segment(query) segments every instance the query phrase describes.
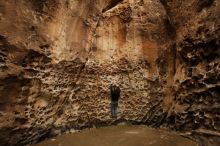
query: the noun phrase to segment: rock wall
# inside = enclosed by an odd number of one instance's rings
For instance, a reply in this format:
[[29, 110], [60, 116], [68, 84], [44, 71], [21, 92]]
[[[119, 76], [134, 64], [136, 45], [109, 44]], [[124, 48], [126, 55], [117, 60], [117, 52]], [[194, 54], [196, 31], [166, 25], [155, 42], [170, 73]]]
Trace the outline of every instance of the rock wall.
[[[35, 142], [42, 138], [75, 128], [77, 129], [94, 126], [109, 125], [122, 121], [128, 121], [138, 124], [142, 123], [155, 126], [166, 126], [178, 130], [194, 130], [202, 128], [219, 131], [219, 52], [219, 29], [220, 1], [194, 0], [175, 1], [171, 0], [85, 0], [10, 0], [0, 1], [0, 122], [0, 145], [22, 145]], [[118, 84], [121, 89], [121, 97], [119, 103], [118, 120], [112, 119], [110, 115], [110, 100], [109, 87], [111, 83]]]
[[219, 73], [220, 69], [220, 44], [219, 40], [220, 32], [220, 20], [218, 19], [220, 15], [220, 1], [206, 0], [197, 1], [199, 0], [190, 1], [186, 0], [181, 2], [175, 2], [171, 0], [169, 1], [162, 1], [172, 22], [175, 27], [176, 33], [176, 48], [177, 52], [176, 57], [175, 70], [176, 70], [173, 82], [172, 97], [173, 104], [168, 113], [168, 123], [172, 123], [172, 128], [180, 130], [191, 130], [206, 129], [220, 131], [219, 115], [220, 115], [219, 111], [220, 83]]

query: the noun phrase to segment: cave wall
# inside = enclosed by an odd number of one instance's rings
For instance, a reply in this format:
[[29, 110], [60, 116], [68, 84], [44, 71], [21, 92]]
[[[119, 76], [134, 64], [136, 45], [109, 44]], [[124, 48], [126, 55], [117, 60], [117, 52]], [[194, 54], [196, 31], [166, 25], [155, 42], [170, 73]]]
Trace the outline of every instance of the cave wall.
[[176, 55], [175, 72], [172, 89], [172, 105], [168, 113], [168, 123], [173, 123], [169, 126], [174, 129], [183, 130], [191, 130], [200, 131], [211, 130], [219, 132], [220, 128], [219, 118], [219, 107], [220, 87], [219, 80], [220, 82], [219, 74], [220, 44], [219, 40], [220, 32], [220, 22], [219, 18], [220, 14], [220, 1], [216, 0], [211, 0], [175, 1], [169, 0], [167, 1], [161, 1], [164, 5], [176, 31], [176, 48], [177, 52]]
[[[155, 126], [165, 126], [178, 130], [189, 130], [202, 128], [219, 131], [219, 59], [219, 1], [215, 0], [210, 3], [205, 0], [201, 1], [196, 0], [190, 1], [156, 0], [82, 0], [24, 0], [20, 1], [14, 0], [0, 2], [0, 122], [0, 139], [1, 145], [21, 145], [37, 141], [46, 136], [55, 135], [73, 128], [78, 129], [87, 127], [113, 124], [120, 121], [127, 121]], [[122, 89], [119, 107], [118, 120], [112, 119], [110, 115], [110, 101], [109, 86], [112, 82], [116, 84]]]

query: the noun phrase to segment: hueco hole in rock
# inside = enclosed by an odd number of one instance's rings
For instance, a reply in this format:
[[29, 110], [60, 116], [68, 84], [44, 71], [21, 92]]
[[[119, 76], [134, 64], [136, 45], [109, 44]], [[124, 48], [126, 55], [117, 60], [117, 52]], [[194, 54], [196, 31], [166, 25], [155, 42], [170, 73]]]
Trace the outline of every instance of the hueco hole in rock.
[[0, 146], [220, 146], [220, 0], [0, 0]]

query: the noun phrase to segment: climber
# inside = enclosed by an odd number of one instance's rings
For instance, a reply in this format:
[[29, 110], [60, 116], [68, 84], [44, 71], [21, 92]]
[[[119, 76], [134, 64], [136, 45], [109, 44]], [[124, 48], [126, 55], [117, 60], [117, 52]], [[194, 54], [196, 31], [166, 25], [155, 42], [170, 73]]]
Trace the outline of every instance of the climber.
[[117, 118], [117, 112], [118, 102], [120, 95], [120, 91], [121, 91], [119, 87], [115, 85], [112, 85], [111, 83], [110, 87], [111, 101], [111, 112], [112, 118]]

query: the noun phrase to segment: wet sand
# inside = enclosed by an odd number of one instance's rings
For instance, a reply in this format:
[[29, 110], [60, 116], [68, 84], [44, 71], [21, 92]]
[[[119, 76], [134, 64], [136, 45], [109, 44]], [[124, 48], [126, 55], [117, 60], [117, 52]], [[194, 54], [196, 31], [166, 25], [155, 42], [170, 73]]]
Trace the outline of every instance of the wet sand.
[[47, 140], [33, 146], [198, 146], [195, 142], [181, 136], [176, 133], [163, 130], [148, 128], [145, 126], [129, 126], [126, 125], [122, 126], [115, 126], [93, 129], [87, 129], [82, 131], [78, 133], [66, 134]]

